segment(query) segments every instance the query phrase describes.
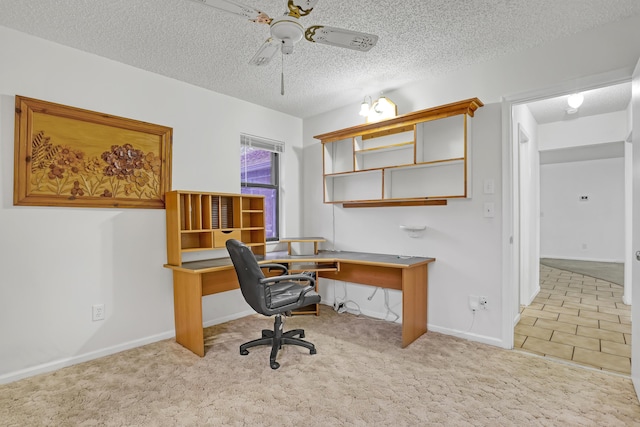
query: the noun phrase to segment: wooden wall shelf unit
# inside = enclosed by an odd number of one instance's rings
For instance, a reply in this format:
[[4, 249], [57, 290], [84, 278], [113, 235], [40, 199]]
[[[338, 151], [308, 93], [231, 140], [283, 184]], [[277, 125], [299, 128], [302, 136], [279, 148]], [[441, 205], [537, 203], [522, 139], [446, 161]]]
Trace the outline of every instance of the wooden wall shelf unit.
[[255, 255], [264, 257], [266, 253], [266, 236], [264, 214], [264, 196], [221, 193], [208, 193], [176, 190], [165, 194], [166, 213], [167, 241], [167, 264], [182, 266], [182, 254], [188, 252], [224, 249], [226, 241], [230, 239], [236, 239], [241, 241], [251, 248]]
[[376, 122], [360, 125], [315, 136], [323, 144], [323, 163], [324, 203], [339, 203], [346, 207], [444, 205], [449, 198], [467, 198], [471, 195], [470, 180], [470, 118], [483, 104], [477, 97], [415, 112]]

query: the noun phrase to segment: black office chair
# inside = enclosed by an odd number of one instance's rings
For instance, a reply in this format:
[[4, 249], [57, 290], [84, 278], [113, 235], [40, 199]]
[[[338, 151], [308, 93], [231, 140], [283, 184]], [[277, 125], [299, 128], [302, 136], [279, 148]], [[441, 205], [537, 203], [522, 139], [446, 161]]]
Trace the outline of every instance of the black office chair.
[[[301, 346], [310, 350], [310, 354], [316, 354], [315, 345], [302, 339], [305, 335], [303, 329], [299, 329], [283, 332], [282, 314], [290, 315], [292, 310], [320, 302], [320, 296], [315, 291], [315, 279], [303, 274], [289, 275], [286, 267], [279, 264], [265, 264], [259, 265], [251, 249], [238, 240], [230, 239], [225, 243], [236, 271], [242, 294], [249, 305], [257, 312], [266, 316], [275, 315], [273, 331], [266, 329], [262, 330], [262, 337], [240, 345], [240, 354], [245, 356], [249, 353], [248, 348], [261, 345], [271, 345], [270, 363], [271, 369], [278, 369], [280, 365], [276, 360], [277, 353], [283, 344], [291, 344]], [[265, 277], [261, 268], [276, 269], [283, 271], [283, 275], [270, 277]], [[300, 282], [306, 282], [307, 286], [302, 286]]]

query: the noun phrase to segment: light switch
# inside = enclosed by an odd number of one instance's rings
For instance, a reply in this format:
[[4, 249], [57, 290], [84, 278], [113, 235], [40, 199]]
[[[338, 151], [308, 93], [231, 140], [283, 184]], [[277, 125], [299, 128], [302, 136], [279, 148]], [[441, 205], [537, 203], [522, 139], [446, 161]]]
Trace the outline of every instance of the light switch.
[[492, 202], [485, 202], [484, 205], [484, 217], [489, 218], [493, 218], [495, 215], [495, 204]]
[[495, 190], [495, 186], [494, 181], [493, 179], [485, 179], [484, 182], [484, 194], [494, 194]]

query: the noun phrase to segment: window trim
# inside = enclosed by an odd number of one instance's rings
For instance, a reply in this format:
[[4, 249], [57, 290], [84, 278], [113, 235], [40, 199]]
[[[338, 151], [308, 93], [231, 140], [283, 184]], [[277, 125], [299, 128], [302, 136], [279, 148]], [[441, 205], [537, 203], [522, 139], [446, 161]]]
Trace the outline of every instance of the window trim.
[[275, 221], [274, 225], [275, 237], [266, 238], [266, 242], [275, 242], [279, 241], [280, 235], [280, 222], [281, 218], [280, 214], [281, 194], [281, 158], [280, 154], [284, 153], [285, 146], [283, 142], [268, 139], [245, 134], [241, 134], [241, 148], [245, 147], [272, 152], [271, 173], [271, 177], [274, 184], [250, 183], [243, 181], [242, 170], [241, 165], [241, 188], [262, 188], [275, 190]]

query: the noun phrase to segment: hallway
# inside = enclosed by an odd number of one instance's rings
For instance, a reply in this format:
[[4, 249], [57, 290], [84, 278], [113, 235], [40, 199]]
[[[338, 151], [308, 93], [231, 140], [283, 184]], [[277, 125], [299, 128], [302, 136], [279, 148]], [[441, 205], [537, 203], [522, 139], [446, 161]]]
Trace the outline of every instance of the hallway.
[[577, 273], [547, 266], [540, 265], [540, 292], [529, 306], [521, 308], [521, 318], [515, 329], [514, 348], [595, 368], [629, 375], [631, 368], [631, 307], [622, 303], [623, 288], [618, 284]]

